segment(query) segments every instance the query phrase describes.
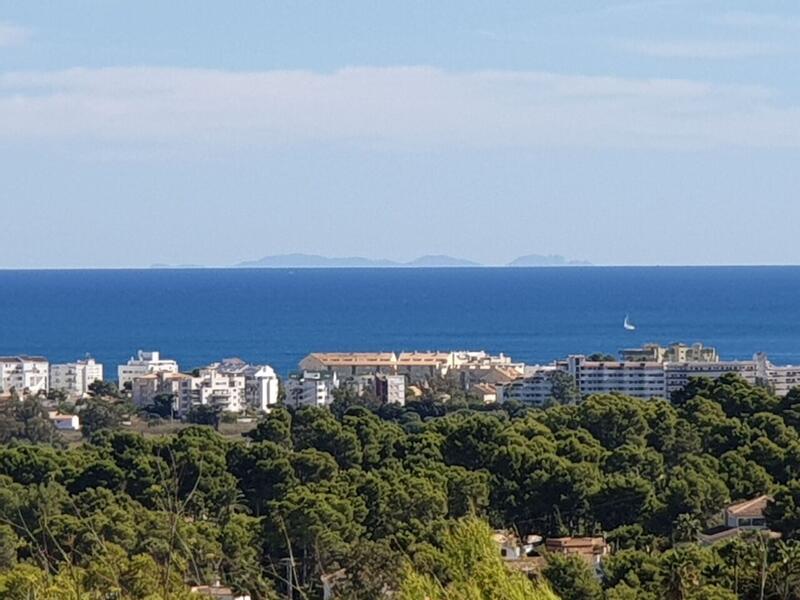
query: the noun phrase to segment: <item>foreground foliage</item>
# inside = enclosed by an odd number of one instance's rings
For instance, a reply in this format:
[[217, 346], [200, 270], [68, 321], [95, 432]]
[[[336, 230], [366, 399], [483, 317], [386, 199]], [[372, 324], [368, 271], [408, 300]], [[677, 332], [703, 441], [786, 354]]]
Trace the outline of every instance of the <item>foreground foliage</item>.
[[[510, 403], [501, 407], [471, 405], [453, 393], [447, 403], [425, 399], [404, 407], [360, 405], [357, 399], [341, 396], [332, 409], [275, 410], [244, 439], [226, 440], [209, 427], [191, 426], [171, 436], [149, 438], [123, 430], [99, 408], [92, 415], [92, 430], [85, 443], [66, 449], [48, 425], [34, 399], [4, 407], [0, 419], [0, 598], [116, 598], [132, 600], [185, 597], [189, 585], [208, 584], [216, 580], [260, 600], [284, 597], [291, 584], [297, 598], [321, 598], [322, 580], [333, 581], [339, 598], [374, 600], [388, 590], [399, 590], [403, 597], [462, 598], [526, 597], [621, 600], [762, 598], [792, 600], [800, 597], [800, 392], [780, 399], [731, 375], [714, 382], [695, 381], [671, 403], [604, 395], [539, 411]], [[505, 569], [485, 536], [486, 529], [472, 515], [498, 527], [547, 536], [605, 534], [614, 549], [598, 578], [581, 560], [549, 556], [542, 572], [553, 592]], [[771, 527], [783, 535], [781, 542], [741, 539], [709, 548], [694, 545], [697, 532], [717, 524], [719, 511], [730, 502], [763, 493], [775, 495], [767, 513]]]

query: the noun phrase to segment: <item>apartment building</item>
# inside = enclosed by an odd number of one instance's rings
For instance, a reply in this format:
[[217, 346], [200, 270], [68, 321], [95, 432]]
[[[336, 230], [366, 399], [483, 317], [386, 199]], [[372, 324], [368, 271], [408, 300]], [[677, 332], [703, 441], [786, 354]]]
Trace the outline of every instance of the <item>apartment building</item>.
[[152, 405], [156, 397], [160, 395], [168, 395], [173, 397], [173, 409], [177, 415], [179, 411], [179, 404], [178, 400], [182, 382], [192, 379], [190, 375], [178, 373], [166, 372], [151, 373], [134, 378], [131, 384], [131, 390], [133, 403], [138, 407], [143, 407]]
[[591, 361], [582, 355], [571, 355], [565, 360], [556, 362], [556, 367], [560, 370], [565, 371], [574, 377], [581, 395], [587, 395], [613, 392], [617, 392], [630, 396], [645, 399], [656, 397], [661, 398], [666, 397], [664, 363], [650, 362]]
[[391, 352], [363, 353], [313, 353], [304, 358], [299, 364], [300, 370], [324, 372], [335, 372], [341, 381], [364, 375], [372, 375], [378, 373], [390, 375], [404, 375], [409, 381], [418, 382], [447, 375], [453, 373], [478, 371], [501, 370], [513, 372], [513, 378], [523, 375], [525, 366], [521, 363], [515, 363], [504, 355], [491, 355], [483, 351], [453, 351], [449, 352], [431, 351], [419, 352], [414, 351], [397, 353]]
[[246, 379], [244, 375], [238, 374], [224, 374], [213, 368], [200, 369], [198, 377], [191, 376], [180, 381], [177, 403], [179, 415], [183, 417], [189, 413], [194, 408], [201, 406], [209, 406], [218, 408], [225, 412], [240, 413], [244, 411], [247, 405], [246, 398]]
[[499, 383], [495, 386], [497, 402], [503, 402], [512, 400], [517, 401], [536, 407], [541, 407], [546, 405], [552, 397], [552, 374], [557, 370], [555, 366], [542, 366], [537, 368], [529, 367], [525, 377], [506, 382]]
[[764, 353], [759, 353], [754, 356], [754, 360], [756, 364], [756, 379], [761, 383], [765, 383], [777, 396], [784, 396], [793, 388], [800, 386], [800, 366], [792, 365], [777, 366], [772, 364]]
[[729, 373], [735, 373], [754, 385], [759, 379], [759, 374], [774, 387], [776, 393], [784, 394], [800, 380], [800, 368], [790, 367], [774, 367], [764, 357], [760, 371], [757, 361], [675, 362], [640, 361], [591, 361], [582, 355], [571, 355], [567, 359], [558, 361], [551, 367], [531, 371], [523, 378], [497, 385], [498, 401], [517, 400], [535, 406], [541, 406], [549, 400], [552, 394], [550, 375], [555, 369], [572, 375], [581, 396], [616, 392], [641, 399], [660, 398], [669, 399], [674, 392], [683, 389], [693, 377], [703, 377], [715, 379]]
[[121, 390], [127, 384], [132, 384], [135, 378], [154, 373], [178, 373], [179, 369], [176, 361], [169, 359], [161, 359], [159, 351], [143, 351], [139, 350], [136, 357], [131, 357], [125, 365], [118, 365], [118, 383]]
[[213, 369], [224, 375], [233, 376], [243, 376], [245, 380], [245, 402], [248, 407], [267, 413], [278, 403], [279, 389], [279, 379], [273, 368], [267, 365], [256, 365], [250, 364], [238, 358], [225, 358], [221, 362], [208, 365], [207, 369]]
[[406, 377], [402, 375], [389, 375], [379, 374], [374, 377], [374, 390], [377, 397], [380, 401], [386, 404], [395, 404], [401, 406], [405, 406], [406, 381]]
[[315, 372], [321, 373], [325, 372], [335, 374], [337, 378], [342, 380], [364, 375], [371, 375], [375, 373], [396, 373], [397, 356], [392, 352], [351, 352], [347, 353], [311, 353], [298, 363], [300, 371]]
[[675, 362], [679, 363], [694, 362], [712, 363], [720, 360], [716, 348], [704, 346], [701, 342], [690, 345], [679, 343], [674, 343], [664, 347], [656, 343], [648, 343], [639, 348], [623, 349], [620, 353], [622, 362]]
[[103, 365], [90, 358], [69, 363], [55, 364], [50, 365], [50, 388], [54, 390], [60, 390], [73, 397], [82, 397], [89, 393], [89, 385], [96, 381], [103, 381]]
[[339, 380], [336, 372], [304, 371], [303, 373], [293, 374], [286, 381], [286, 404], [295, 407], [312, 406], [325, 407], [330, 405], [334, 400], [333, 391], [339, 387]]
[[49, 392], [49, 363], [45, 357], [21, 355], [19, 356], [6, 356], [0, 357], [0, 394], [9, 395], [14, 391], [21, 395], [25, 393], [35, 394]]
[[692, 378], [701, 377], [716, 379], [726, 374], [733, 373], [738, 375], [745, 379], [748, 383], [755, 384], [757, 380], [757, 366], [755, 361], [721, 361], [717, 362], [698, 362], [664, 363], [665, 379], [665, 397], [670, 398], [674, 392], [679, 391], [685, 387]]

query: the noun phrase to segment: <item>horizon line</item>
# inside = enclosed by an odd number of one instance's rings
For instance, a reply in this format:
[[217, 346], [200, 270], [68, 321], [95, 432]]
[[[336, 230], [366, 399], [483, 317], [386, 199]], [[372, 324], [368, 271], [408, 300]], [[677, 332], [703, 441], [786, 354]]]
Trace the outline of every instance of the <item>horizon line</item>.
[[171, 266], [72, 266], [18, 267], [0, 267], [0, 272], [23, 271], [160, 271], [221, 270], [244, 271], [347, 270], [448, 270], [493, 269], [521, 270], [534, 269], [548, 270], [559, 269], [573, 270], [578, 269], [619, 268], [789, 268], [800, 267], [800, 263], [700, 263], [696, 264], [682, 263], [643, 264], [627, 263], [594, 263], [592, 264], [534, 265], [518, 266], [503, 264], [450, 265], [432, 266], [422, 266], [402, 264], [393, 265], [337, 266], [247, 266], [225, 265]]

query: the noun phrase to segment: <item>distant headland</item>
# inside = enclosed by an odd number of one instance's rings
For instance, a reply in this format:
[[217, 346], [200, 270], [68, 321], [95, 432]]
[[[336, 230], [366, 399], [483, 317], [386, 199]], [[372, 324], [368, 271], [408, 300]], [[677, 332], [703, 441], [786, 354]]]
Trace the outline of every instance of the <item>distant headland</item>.
[[[560, 255], [544, 255], [532, 254], [521, 256], [505, 264], [483, 264], [472, 260], [440, 254], [432, 255], [424, 255], [410, 261], [404, 262], [378, 258], [368, 258], [359, 256], [333, 257], [314, 254], [291, 253], [287, 254], [271, 255], [254, 260], [242, 261], [229, 267], [234, 268], [442, 268], [465, 267], [530, 267], [593, 266], [590, 262], [582, 260], [572, 260]], [[171, 265], [158, 263], [151, 265], [151, 268], [202, 268], [202, 265]]]

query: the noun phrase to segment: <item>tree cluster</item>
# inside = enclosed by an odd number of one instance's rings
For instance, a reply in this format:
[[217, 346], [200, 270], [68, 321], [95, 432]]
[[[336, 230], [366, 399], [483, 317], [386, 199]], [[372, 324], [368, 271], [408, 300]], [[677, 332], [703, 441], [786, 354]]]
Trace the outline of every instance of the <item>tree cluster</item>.
[[[26, 414], [16, 415], [0, 448], [0, 598], [47, 597], [46, 590], [72, 589], [70, 598], [182, 598], [188, 587], [218, 580], [257, 599], [284, 597], [291, 586], [298, 597], [321, 598], [323, 582], [335, 581], [338, 598], [372, 600], [393, 589], [401, 598], [500, 598], [487, 590], [508, 590], [507, 598], [559, 597], [565, 600], [799, 599], [800, 589], [800, 391], [781, 399], [732, 375], [715, 381], [695, 380], [671, 401], [644, 401], [614, 394], [538, 409], [510, 403], [495, 407], [423, 398], [403, 406], [360, 405], [357, 399], [342, 395], [333, 409], [275, 410], [242, 439], [226, 439], [207, 426], [190, 426], [171, 436], [149, 437], [114, 429], [114, 421], [98, 418], [86, 442], [66, 450], [54, 447], [46, 435], [24, 436]], [[614, 550], [597, 576], [577, 557], [544, 554], [543, 584], [533, 584], [502, 567], [483, 525], [516, 530], [523, 536], [605, 535]], [[706, 548], [694, 544], [698, 532], [718, 524], [719, 512], [731, 502], [767, 493], [775, 497], [768, 509], [769, 526], [784, 536], [777, 542], [757, 535]]]

